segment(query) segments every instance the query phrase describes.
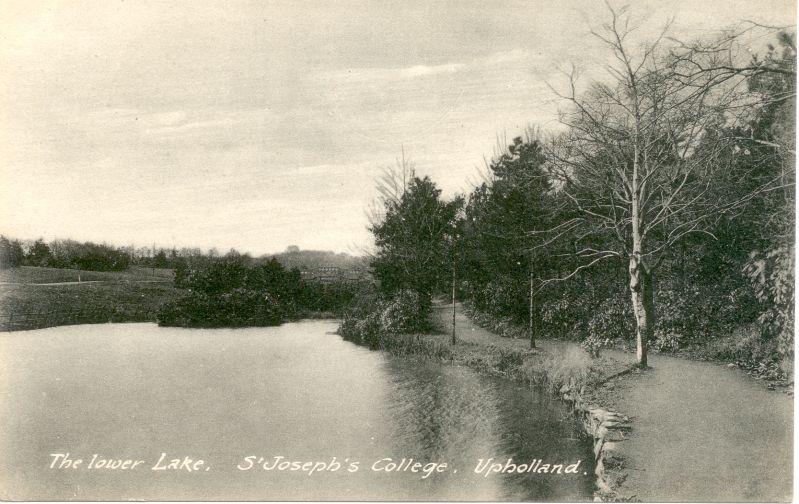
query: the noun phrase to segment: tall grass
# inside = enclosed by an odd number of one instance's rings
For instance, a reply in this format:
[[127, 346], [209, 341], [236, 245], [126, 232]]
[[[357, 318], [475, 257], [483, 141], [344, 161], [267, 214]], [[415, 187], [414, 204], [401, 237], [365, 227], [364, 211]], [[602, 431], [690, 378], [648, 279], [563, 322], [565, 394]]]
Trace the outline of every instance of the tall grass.
[[577, 347], [567, 347], [560, 351], [546, 354], [540, 359], [525, 361], [522, 367], [522, 373], [531, 383], [555, 393], [560, 391], [565, 385], [573, 390], [579, 390], [596, 382], [599, 378], [599, 373], [592, 366], [593, 361], [585, 351]]
[[452, 350], [448, 343], [434, 336], [427, 336], [419, 334], [398, 334], [386, 333], [381, 335], [379, 340], [378, 347], [394, 355], [406, 356], [411, 355], [420, 356], [445, 361], [452, 361], [454, 357]]

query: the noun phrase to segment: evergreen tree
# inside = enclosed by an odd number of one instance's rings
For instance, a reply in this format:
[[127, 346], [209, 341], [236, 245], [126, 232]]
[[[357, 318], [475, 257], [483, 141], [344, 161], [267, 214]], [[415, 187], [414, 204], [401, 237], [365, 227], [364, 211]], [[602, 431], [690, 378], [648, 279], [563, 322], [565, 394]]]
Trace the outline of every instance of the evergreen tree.
[[375, 237], [377, 252], [370, 263], [382, 293], [390, 295], [402, 289], [410, 289], [419, 293], [423, 303], [428, 304], [432, 294], [447, 285], [451, 270], [451, 237], [457, 213], [463, 202], [459, 198], [449, 202], [441, 200], [441, 191], [428, 177], [420, 178], [413, 176], [398, 199], [386, 200], [383, 217], [370, 228]]

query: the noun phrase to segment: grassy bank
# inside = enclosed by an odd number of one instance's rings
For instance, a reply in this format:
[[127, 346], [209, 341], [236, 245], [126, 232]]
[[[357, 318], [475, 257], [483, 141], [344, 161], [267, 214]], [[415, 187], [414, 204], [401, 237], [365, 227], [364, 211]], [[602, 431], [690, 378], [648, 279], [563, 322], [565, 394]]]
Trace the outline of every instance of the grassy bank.
[[429, 331], [423, 332], [404, 333], [387, 329], [386, 321], [399, 318], [388, 311], [366, 312], [368, 315], [346, 321], [340, 328], [340, 332], [346, 339], [394, 354], [437, 359], [451, 364], [467, 366], [482, 372], [548, 389], [553, 392], [558, 392], [565, 387], [575, 390], [591, 390], [611, 377], [626, 371], [630, 366], [605, 354], [592, 358], [578, 344], [549, 340], [541, 341], [536, 349], [530, 349], [528, 339], [509, 337], [502, 337], [479, 325], [466, 315], [461, 306], [457, 305], [455, 343], [452, 342], [452, 306], [434, 302], [429, 318]]
[[122, 272], [99, 272], [51, 268], [21, 267], [0, 271], [0, 330], [24, 330], [63, 325], [111, 322], [136, 322], [155, 321], [158, 308], [163, 302], [174, 299], [182, 293], [172, 285], [170, 271], [146, 269], [132, 269]]
[[565, 387], [590, 392], [609, 378], [627, 370], [627, 365], [607, 356], [592, 359], [579, 346], [569, 345], [532, 349], [526, 348], [528, 342], [516, 339], [505, 342], [487, 343], [459, 339], [455, 344], [451, 344], [451, 335], [440, 332], [436, 334], [381, 334], [379, 341], [373, 348], [384, 350], [395, 355], [430, 358], [451, 364], [467, 366], [481, 372], [543, 388], [555, 393]]
[[617, 451], [615, 442], [623, 440], [630, 426], [626, 417], [601, 407], [609, 381], [632, 370], [629, 362], [625, 363], [605, 354], [593, 358], [577, 344], [550, 340], [540, 341], [537, 348], [531, 350], [528, 339], [499, 336], [479, 326], [468, 317], [458, 304], [455, 308], [455, 342], [451, 339], [453, 306], [434, 302], [431, 317], [433, 333], [399, 334], [386, 329], [387, 312], [369, 312], [365, 318], [345, 320], [339, 331], [346, 339], [400, 356], [433, 359], [453, 365], [467, 366], [480, 372], [523, 383], [549, 392], [567, 403], [580, 433], [591, 440], [596, 467], [595, 497], [600, 500], [619, 500], [617, 489], [626, 476], [623, 459]]

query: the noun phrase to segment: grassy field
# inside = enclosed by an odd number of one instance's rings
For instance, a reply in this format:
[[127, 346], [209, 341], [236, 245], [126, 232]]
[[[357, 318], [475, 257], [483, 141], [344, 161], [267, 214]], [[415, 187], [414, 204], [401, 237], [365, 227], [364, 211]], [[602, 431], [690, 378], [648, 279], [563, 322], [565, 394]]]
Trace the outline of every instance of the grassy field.
[[22, 267], [0, 271], [0, 330], [23, 330], [62, 325], [89, 323], [155, 321], [159, 305], [180, 295], [181, 291], [172, 285], [172, 270], [153, 270], [146, 268], [133, 268], [123, 272], [98, 272], [51, 268]]
[[23, 266], [0, 271], [0, 283], [17, 283], [32, 284], [89, 281], [159, 280], [172, 280], [175, 276], [171, 269], [146, 268], [137, 266], [133, 266], [127, 270], [119, 272], [107, 272], [78, 270], [74, 269]]

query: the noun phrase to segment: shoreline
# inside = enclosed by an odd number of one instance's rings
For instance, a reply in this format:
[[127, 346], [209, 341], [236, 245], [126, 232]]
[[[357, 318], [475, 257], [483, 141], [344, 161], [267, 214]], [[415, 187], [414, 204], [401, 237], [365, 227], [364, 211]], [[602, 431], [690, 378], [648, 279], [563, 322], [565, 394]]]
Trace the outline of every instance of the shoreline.
[[[613, 501], [622, 498], [617, 491], [616, 481], [623, 480], [623, 475], [616, 472], [619, 456], [614, 451], [615, 445], [630, 428], [628, 419], [622, 415], [600, 407], [599, 388], [604, 382], [631, 372], [631, 368], [609, 358], [600, 358], [586, 366], [587, 361], [576, 359], [574, 351], [552, 352], [542, 348], [531, 350], [523, 347], [527, 341], [491, 335], [498, 340], [487, 345], [461, 338], [455, 346], [451, 346], [448, 335], [441, 332], [436, 334], [382, 335], [380, 349], [405, 358], [429, 358], [452, 365], [461, 365], [492, 376], [535, 387], [561, 400], [574, 418], [581, 435], [591, 440], [594, 458], [594, 498], [604, 501]], [[64, 326], [110, 324], [158, 324], [156, 320], [118, 320], [77, 321], [70, 323], [54, 323], [45, 327], [31, 327], [0, 331], [5, 334], [47, 329]], [[332, 313], [302, 313], [299, 318], [285, 321], [279, 325], [305, 321], [326, 320], [340, 322]], [[200, 328], [204, 330], [232, 329], [228, 327]], [[591, 396], [591, 401], [585, 400], [586, 394]], [[539, 343], [545, 345], [549, 342], [545, 340]], [[189, 331], [199, 329], [188, 327]], [[576, 352], [583, 352], [577, 347]]]
[[439, 316], [433, 325], [439, 330], [431, 334], [381, 334], [380, 343], [371, 349], [385, 351], [393, 355], [411, 359], [431, 359], [447, 364], [468, 367], [476, 371], [533, 387], [560, 399], [575, 420], [580, 434], [591, 441], [594, 460], [594, 500], [605, 502], [629, 500], [618, 488], [626, 477], [618, 444], [625, 439], [632, 427], [629, 417], [602, 406], [601, 386], [609, 381], [626, 375], [635, 370], [636, 366], [623, 363], [606, 355], [592, 360], [578, 345], [543, 339], [535, 350], [527, 348], [527, 340], [504, 338], [480, 328], [482, 332], [490, 334], [492, 341], [483, 341], [473, 336], [478, 330], [464, 323], [465, 314], [459, 313], [460, 320], [456, 327], [457, 344], [451, 345], [451, 335], [441, 330], [444, 321], [451, 320], [452, 305], [434, 305], [434, 317], [444, 311], [446, 316]]
[[[730, 425], [746, 425], [754, 413], [758, 422], [766, 421], [756, 411], [770, 411], [768, 407], [760, 407], [753, 413], [728, 410], [738, 403], [731, 400], [714, 406], [694, 421], [679, 414], [684, 404], [690, 404], [693, 411], [702, 411], [698, 404], [708, 404], [706, 395], [694, 386], [689, 390], [683, 390], [685, 380], [669, 381], [672, 389], [668, 399], [658, 396], [664, 387], [661, 372], [675, 377], [669, 367], [679, 367], [678, 377], [689, 368], [702, 375], [701, 379], [686, 379], [702, 387], [702, 380], [712, 378], [705, 388], [740, 398], [769, 401], [783, 393], [767, 391], [764, 383], [744, 374], [742, 370], [710, 362], [701, 362], [664, 354], [653, 355], [652, 369], [639, 370], [632, 364], [630, 356], [613, 349], [603, 350], [599, 358], [591, 360], [577, 344], [554, 340], [539, 340], [539, 348], [530, 351], [528, 340], [500, 337], [472, 323], [460, 312], [457, 324], [458, 343], [453, 346], [449, 334], [441, 330], [433, 334], [390, 335], [382, 338], [380, 348], [394, 355], [438, 361], [449, 364], [465, 366], [488, 375], [528, 385], [560, 399], [575, 422], [575, 428], [591, 441], [594, 460], [594, 501], [619, 501], [637, 499], [657, 501], [664, 482], [653, 482], [647, 469], [657, 467], [649, 455], [658, 444], [655, 432], [683, 427], [708, 439], [723, 440], [726, 434], [707, 429], [711, 425], [725, 426], [721, 419], [732, 423], [733, 416], [746, 416]], [[689, 478], [683, 482], [685, 499], [693, 495], [705, 495], [713, 485], [703, 488], [703, 478]], [[452, 307], [439, 305], [433, 312], [450, 324]], [[742, 393], [724, 380], [724, 389], [718, 388], [727, 375], [757, 396]], [[756, 468], [750, 467], [738, 477], [746, 484], [750, 473], [759, 474]], [[678, 456], [691, 448], [677, 444], [671, 450]], [[654, 400], [668, 401], [668, 407], [649, 404]], [[128, 324], [155, 324], [151, 321], [139, 322], [113, 322]], [[311, 317], [285, 323], [320, 320]], [[676, 474], [663, 481], [679, 481]], [[332, 323], [339, 322], [337, 318], [325, 318]], [[680, 420], [671, 420], [670, 413], [678, 416]], [[15, 331], [4, 331], [8, 337]]]

